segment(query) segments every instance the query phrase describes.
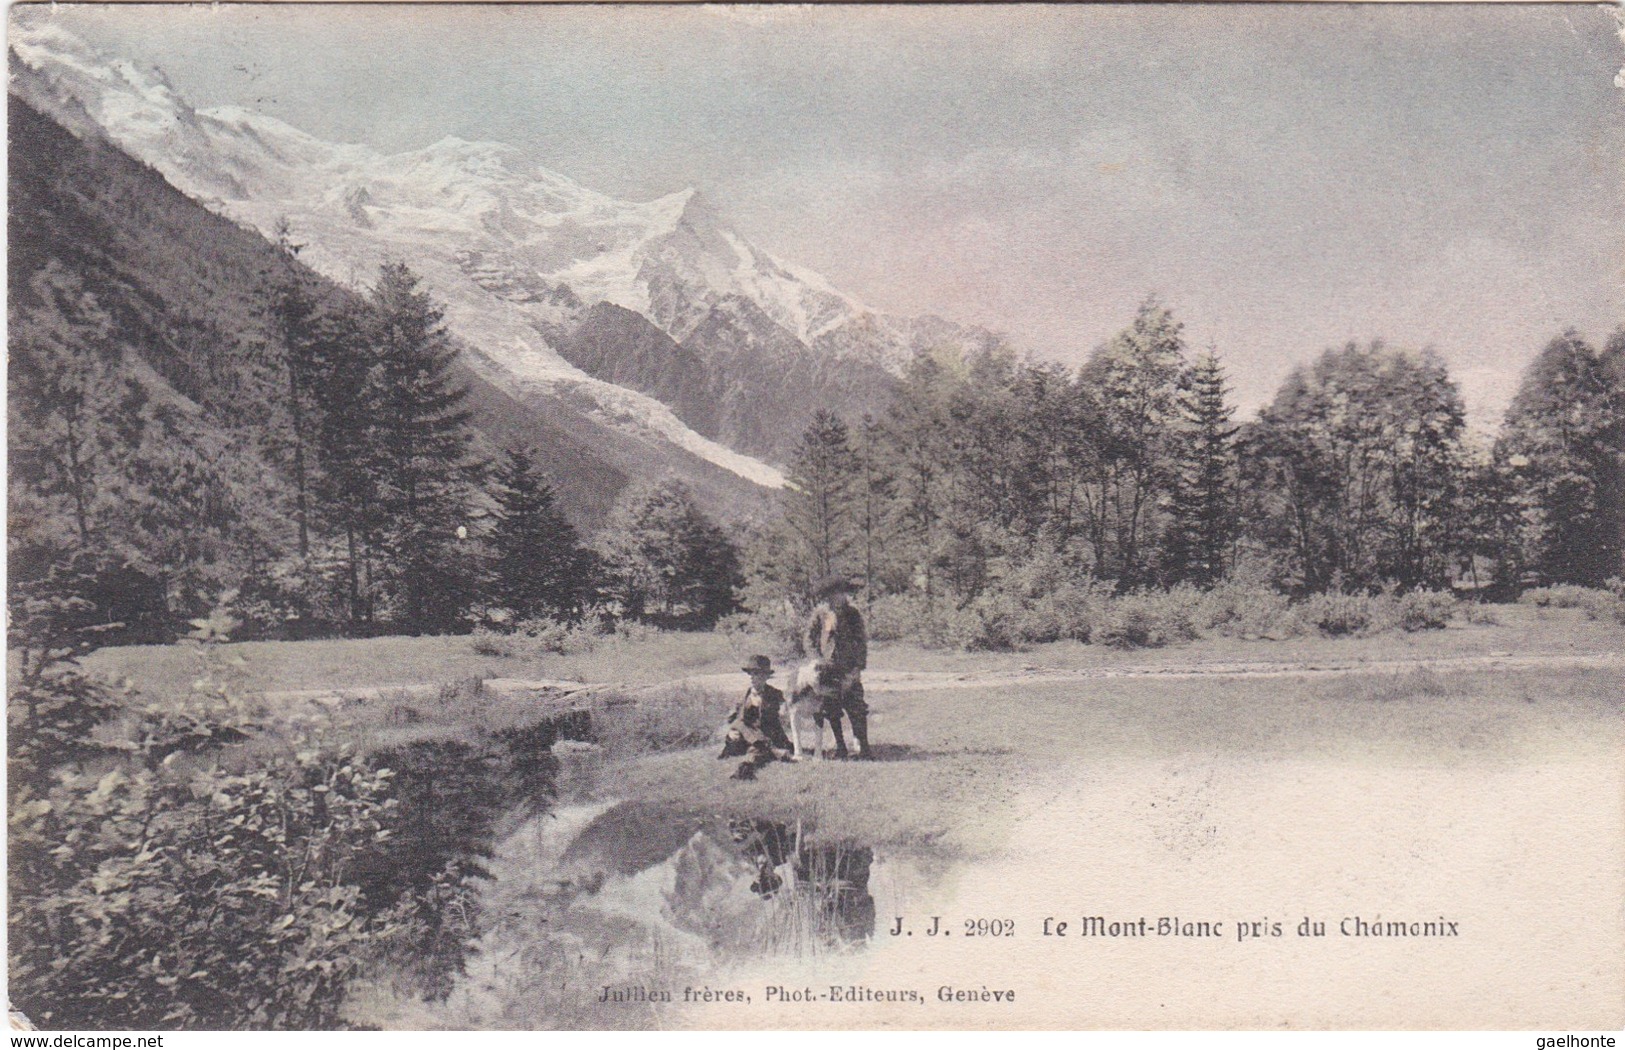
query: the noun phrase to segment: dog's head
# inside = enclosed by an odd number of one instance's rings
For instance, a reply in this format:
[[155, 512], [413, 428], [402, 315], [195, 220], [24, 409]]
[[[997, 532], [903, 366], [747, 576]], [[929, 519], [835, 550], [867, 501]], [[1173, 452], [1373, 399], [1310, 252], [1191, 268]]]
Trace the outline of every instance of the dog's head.
[[791, 685], [791, 695], [793, 700], [802, 701], [819, 695], [821, 687], [820, 663], [815, 660], [808, 660], [799, 665], [792, 676]]

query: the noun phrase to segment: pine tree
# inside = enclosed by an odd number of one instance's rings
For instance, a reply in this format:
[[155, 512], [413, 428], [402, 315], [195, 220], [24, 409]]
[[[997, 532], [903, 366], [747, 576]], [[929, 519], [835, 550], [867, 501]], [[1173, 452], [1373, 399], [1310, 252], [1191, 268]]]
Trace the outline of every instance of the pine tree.
[[955, 482], [950, 405], [957, 382], [949, 363], [931, 352], [918, 353], [907, 368], [881, 427], [879, 461], [892, 483], [893, 498], [889, 516], [889, 547], [908, 589], [923, 598], [928, 617], [933, 614], [948, 588], [950, 544], [946, 520], [952, 513]]
[[337, 558], [344, 614], [353, 633], [374, 620], [375, 606], [373, 572], [388, 520], [384, 488], [385, 462], [380, 440], [383, 428], [376, 357], [367, 335], [367, 305], [357, 300], [332, 313], [324, 327], [319, 356], [319, 381], [312, 386], [317, 410], [317, 447], [322, 470], [315, 489], [321, 518], [339, 543]]
[[876, 594], [884, 585], [882, 567], [891, 565], [892, 560], [886, 553], [891, 508], [895, 495], [895, 479], [885, 464], [882, 451], [883, 431], [881, 424], [865, 414], [858, 429], [858, 442], [854, 453], [858, 464], [856, 528], [861, 556], [861, 570], [866, 586], [863, 596], [866, 603], [872, 603]]
[[475, 570], [465, 544], [459, 544], [459, 528], [465, 534], [474, 484], [482, 470], [471, 458], [471, 412], [464, 407], [468, 388], [455, 383], [450, 371], [457, 354], [442, 324], [442, 312], [419, 286], [419, 278], [403, 263], [385, 263], [371, 295], [368, 336], [376, 362], [374, 396], [380, 491], [387, 513], [385, 541], [390, 557], [389, 571], [399, 599], [401, 620], [411, 630], [444, 630], [453, 626], [469, 600]]
[[820, 408], [804, 432], [788, 469], [789, 483], [781, 494], [782, 513], [797, 544], [803, 587], [832, 572], [851, 570], [858, 537], [858, 501], [859, 465], [851, 447], [846, 424], [832, 412]]
[[557, 509], [552, 488], [536, 469], [529, 453], [512, 448], [494, 473], [495, 523], [489, 538], [493, 556], [489, 569], [488, 592], [496, 603], [522, 619], [545, 616], [568, 619], [578, 619], [592, 589], [592, 557], [580, 546], [575, 529]]
[[1185, 433], [1180, 445], [1179, 467], [1173, 483], [1165, 571], [1169, 581], [1187, 581], [1208, 587], [1222, 578], [1229, 564], [1237, 530], [1235, 438], [1240, 428], [1231, 424], [1234, 408], [1228, 404], [1224, 370], [1212, 350], [1197, 358], [1183, 375], [1181, 406]]
[[276, 245], [286, 264], [274, 280], [269, 313], [273, 337], [279, 345], [282, 366], [285, 376], [285, 401], [289, 424], [284, 439], [290, 448], [291, 469], [294, 489], [298, 556], [303, 559], [310, 555], [311, 455], [307, 452], [313, 440], [314, 387], [320, 380], [322, 335], [316, 300], [309, 287], [308, 277], [294, 264], [301, 246], [291, 243], [286, 219], [278, 224]]

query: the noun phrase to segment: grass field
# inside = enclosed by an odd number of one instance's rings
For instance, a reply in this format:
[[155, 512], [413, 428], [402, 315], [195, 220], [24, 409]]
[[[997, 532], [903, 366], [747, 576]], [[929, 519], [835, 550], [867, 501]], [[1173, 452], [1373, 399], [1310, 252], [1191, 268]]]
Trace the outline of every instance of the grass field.
[[[374, 639], [239, 643], [218, 647], [222, 658], [241, 658], [241, 688], [254, 692], [438, 684], [481, 678], [556, 679], [641, 686], [692, 676], [732, 673], [751, 653], [767, 652], [783, 667], [786, 656], [765, 639], [748, 635], [653, 633], [633, 639], [607, 638], [588, 654], [505, 657], [480, 655], [468, 637], [390, 637]], [[1071, 669], [1238, 662], [1357, 662], [1512, 654], [1604, 653], [1625, 651], [1625, 629], [1588, 619], [1579, 610], [1500, 605], [1496, 624], [1453, 624], [1444, 630], [1338, 638], [1306, 636], [1281, 640], [1246, 640], [1217, 636], [1159, 649], [1122, 650], [1065, 641], [1007, 653], [965, 653], [898, 644], [876, 646], [871, 653], [872, 670], [1008, 671], [1028, 667]], [[139, 691], [155, 697], [184, 696], [198, 672], [196, 651], [183, 646], [133, 646], [99, 650], [85, 662], [88, 669], [115, 679], [128, 678]]]
[[[609, 760], [598, 773], [605, 791], [662, 805], [748, 810], [765, 817], [810, 819], [821, 836], [972, 856], [998, 847], [1003, 806], [1043, 771], [1065, 761], [1203, 753], [1237, 756], [1312, 755], [1339, 761], [1450, 764], [1620, 746], [1622, 706], [1619, 665], [1515, 667], [1519, 659], [1581, 659], [1625, 653], [1625, 628], [1588, 620], [1578, 611], [1509, 606], [1496, 609], [1496, 623], [1360, 638], [1307, 637], [1246, 641], [1218, 636], [1151, 651], [1059, 643], [1013, 653], [947, 652], [896, 644], [876, 646], [870, 662], [873, 682], [909, 672], [990, 675], [978, 686], [889, 692], [872, 684], [872, 734], [881, 761], [870, 764], [778, 764], [752, 785], [727, 780], [732, 764], [715, 760], [710, 740], [744, 678], [736, 672], [744, 655], [764, 648], [761, 639], [717, 634], [663, 634], [605, 639], [591, 653], [520, 658], [479, 655], [468, 637], [236, 643], [217, 648], [215, 662], [231, 661], [244, 692], [385, 687], [444, 685], [437, 697], [415, 703], [411, 726], [388, 725], [382, 705], [361, 705], [348, 718], [373, 744], [512, 724], [525, 718], [524, 701], [494, 698], [469, 685], [475, 678], [560, 679], [617, 685], [636, 702], [596, 715]], [[86, 664], [97, 673], [128, 679], [147, 697], [184, 697], [198, 673], [198, 653], [186, 647], [131, 647], [98, 651]], [[1044, 681], [1042, 674], [1072, 670], [1127, 675], [1070, 682]], [[1205, 674], [1239, 666], [1286, 669], [1275, 678]], [[1189, 675], [1172, 679], [1126, 676], [1170, 666]], [[1515, 665], [1474, 667], [1478, 659]]]

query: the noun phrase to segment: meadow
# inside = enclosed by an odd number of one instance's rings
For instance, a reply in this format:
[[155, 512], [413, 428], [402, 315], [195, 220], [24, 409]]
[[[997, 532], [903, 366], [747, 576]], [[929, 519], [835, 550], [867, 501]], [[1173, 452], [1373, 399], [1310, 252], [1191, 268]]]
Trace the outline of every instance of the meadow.
[[[888, 642], [874, 647], [868, 674], [878, 762], [775, 764], [755, 784], [729, 781], [732, 764], [714, 760], [716, 732], [745, 680], [736, 670], [748, 653], [773, 650], [771, 640], [746, 634], [649, 632], [605, 636], [586, 652], [491, 655], [466, 636], [232, 643], [208, 648], [209, 666], [231, 668], [235, 690], [254, 698], [272, 724], [282, 714], [333, 715], [362, 750], [507, 728], [534, 716], [537, 693], [488, 687], [486, 683], [569, 681], [598, 687], [580, 694], [604, 751], [593, 775], [617, 796], [665, 805], [746, 810], [774, 819], [815, 816], [819, 835], [967, 855], [990, 849], [998, 821], [986, 819], [1034, 773], [1061, 761], [1208, 752], [1238, 756], [1310, 754], [1341, 760], [1453, 763], [1465, 756], [1500, 758], [1620, 742], [1625, 629], [1570, 609], [1498, 606], [1491, 622], [1453, 623], [1441, 630], [1332, 638], [1308, 635], [1277, 640], [1212, 636], [1151, 651], [1061, 642], [1005, 653], [969, 653]], [[198, 683], [200, 649], [170, 646], [102, 649], [87, 660], [87, 670], [130, 683], [138, 695], [182, 703]], [[312, 709], [310, 694], [365, 689], [364, 700]]]

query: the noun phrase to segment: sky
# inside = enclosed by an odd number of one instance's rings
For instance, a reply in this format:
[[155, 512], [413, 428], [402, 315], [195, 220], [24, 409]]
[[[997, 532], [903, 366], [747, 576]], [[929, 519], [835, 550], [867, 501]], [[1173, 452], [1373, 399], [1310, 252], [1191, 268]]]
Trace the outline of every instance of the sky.
[[1155, 292], [1184, 323], [1191, 346], [1218, 350], [1245, 411], [1267, 401], [1290, 368], [1351, 339], [1439, 350], [1462, 386], [1474, 423], [1492, 427], [1539, 347], [1570, 325], [1599, 343], [1625, 316], [1625, 92], [1614, 82], [1625, 60], [1617, 17], [1597, 5], [1322, 5], [1293, 6], [691, 7], [518, 6], [57, 6], [64, 25], [98, 46], [157, 64], [196, 107], [233, 104], [267, 112], [320, 137], [406, 151], [450, 135], [507, 142], [543, 165], [607, 194], [642, 201], [694, 186], [745, 236], [782, 259], [810, 267], [875, 308], [987, 325], [1038, 358], [1077, 364]]

